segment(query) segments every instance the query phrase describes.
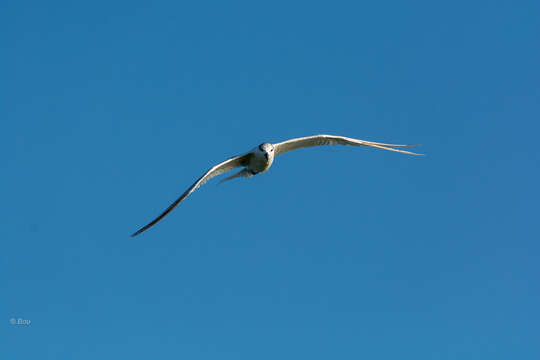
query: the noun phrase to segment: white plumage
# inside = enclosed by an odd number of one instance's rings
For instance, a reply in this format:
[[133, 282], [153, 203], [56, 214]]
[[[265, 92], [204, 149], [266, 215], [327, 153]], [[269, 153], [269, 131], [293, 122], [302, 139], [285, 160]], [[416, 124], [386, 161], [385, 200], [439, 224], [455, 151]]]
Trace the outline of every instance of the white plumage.
[[424, 155], [404, 150], [396, 149], [394, 147], [409, 147], [417, 145], [410, 145], [388, 144], [355, 139], [341, 136], [325, 135], [316, 135], [313, 136], [291, 139], [276, 144], [264, 143], [245, 154], [230, 158], [212, 167], [192, 185], [176, 200], [164, 211], [156, 218], [133, 234], [135, 236], [143, 232], [158, 222], [199, 187], [214, 177], [238, 167], [244, 167], [239, 172], [224, 179], [219, 183], [239, 177], [250, 177], [268, 170], [274, 161], [274, 157], [296, 149], [316, 146], [331, 145], [369, 146], [391, 151], [414, 155]]

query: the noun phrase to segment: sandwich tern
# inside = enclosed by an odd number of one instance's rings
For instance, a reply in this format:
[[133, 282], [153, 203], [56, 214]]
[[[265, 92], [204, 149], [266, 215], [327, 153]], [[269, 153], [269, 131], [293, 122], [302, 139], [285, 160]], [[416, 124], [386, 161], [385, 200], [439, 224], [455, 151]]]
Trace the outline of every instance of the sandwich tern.
[[317, 146], [332, 145], [367, 146], [412, 155], [424, 155], [418, 153], [397, 149], [395, 147], [409, 147], [417, 145], [408, 145], [390, 144], [367, 141], [340, 136], [326, 135], [315, 135], [306, 137], [296, 138], [273, 144], [267, 142], [263, 143], [244, 154], [230, 158], [212, 167], [190, 186], [187, 190], [156, 218], [146, 225], [141, 228], [131, 235], [133, 237], [143, 232], [157, 223], [199, 187], [212, 178], [235, 168], [243, 167], [243, 169], [236, 173], [220, 181], [220, 183], [239, 177], [245, 177], [249, 178], [253, 176], [267, 171], [271, 166], [274, 160], [275, 156], [297, 149]]

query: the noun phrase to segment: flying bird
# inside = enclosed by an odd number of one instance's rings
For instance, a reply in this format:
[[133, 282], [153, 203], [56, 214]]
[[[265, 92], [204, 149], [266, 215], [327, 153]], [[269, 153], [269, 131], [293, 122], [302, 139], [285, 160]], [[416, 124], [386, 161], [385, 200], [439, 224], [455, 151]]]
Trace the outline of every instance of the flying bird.
[[237, 168], [243, 168], [242, 170], [220, 181], [220, 183], [239, 177], [245, 177], [249, 178], [255, 175], [266, 172], [271, 166], [274, 160], [275, 156], [283, 154], [296, 149], [318, 146], [333, 145], [368, 146], [401, 153], [413, 155], [424, 155], [418, 153], [397, 149], [394, 147], [409, 147], [418, 145], [410, 145], [388, 144], [355, 139], [341, 136], [325, 135], [315, 135], [306, 137], [296, 138], [273, 144], [267, 142], [263, 143], [244, 154], [230, 158], [212, 167], [190, 186], [187, 190], [156, 218], [146, 225], [141, 228], [131, 235], [133, 237], [145, 231], [157, 223], [199, 187], [214, 177]]

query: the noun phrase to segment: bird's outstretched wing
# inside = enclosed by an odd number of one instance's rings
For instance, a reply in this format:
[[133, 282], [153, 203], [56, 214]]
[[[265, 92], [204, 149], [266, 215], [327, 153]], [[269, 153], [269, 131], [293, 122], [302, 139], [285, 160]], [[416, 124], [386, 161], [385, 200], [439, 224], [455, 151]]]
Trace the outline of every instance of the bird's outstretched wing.
[[131, 235], [133, 237], [143, 232], [158, 222], [176, 207], [181, 202], [199, 187], [212, 178], [223, 173], [238, 167], [246, 166], [251, 155], [252, 154], [248, 153], [240, 156], [233, 157], [221, 163], [216, 165], [210, 169], [202, 176], [165, 210], [156, 218], [146, 225]]
[[340, 136], [328, 135], [316, 135], [312, 136], [291, 139], [277, 144], [273, 144], [275, 155], [279, 155], [296, 149], [310, 147], [326, 145], [340, 145], [363, 146], [369, 146], [391, 151], [414, 155], [424, 155], [417, 153], [398, 149], [394, 149], [394, 147], [405, 147], [418, 146], [416, 145], [411, 145], [389, 144], [367, 141]]

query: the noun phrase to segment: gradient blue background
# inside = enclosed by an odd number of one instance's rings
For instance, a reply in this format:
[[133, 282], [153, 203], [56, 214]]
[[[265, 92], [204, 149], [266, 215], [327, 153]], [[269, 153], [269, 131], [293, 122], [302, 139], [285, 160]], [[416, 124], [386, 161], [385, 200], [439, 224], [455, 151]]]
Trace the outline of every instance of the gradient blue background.
[[[182, 2], [98, 1], [14, 1], [2, 3], [0, 19], [2, 33], [0, 220], [1, 254], [0, 347], [3, 359], [360, 359], [540, 359], [539, 203], [540, 36], [539, 1], [377, 2], [286, 2], [218, 1]], [[421, 143], [427, 157], [418, 158], [374, 149], [337, 147], [303, 150], [279, 157], [269, 173], [216, 186], [212, 180], [150, 231], [132, 240], [129, 235], [157, 215], [211, 165], [266, 141], [275, 142], [321, 132], [384, 142]], [[9, 318], [29, 319], [31, 325], [10, 325]]]

